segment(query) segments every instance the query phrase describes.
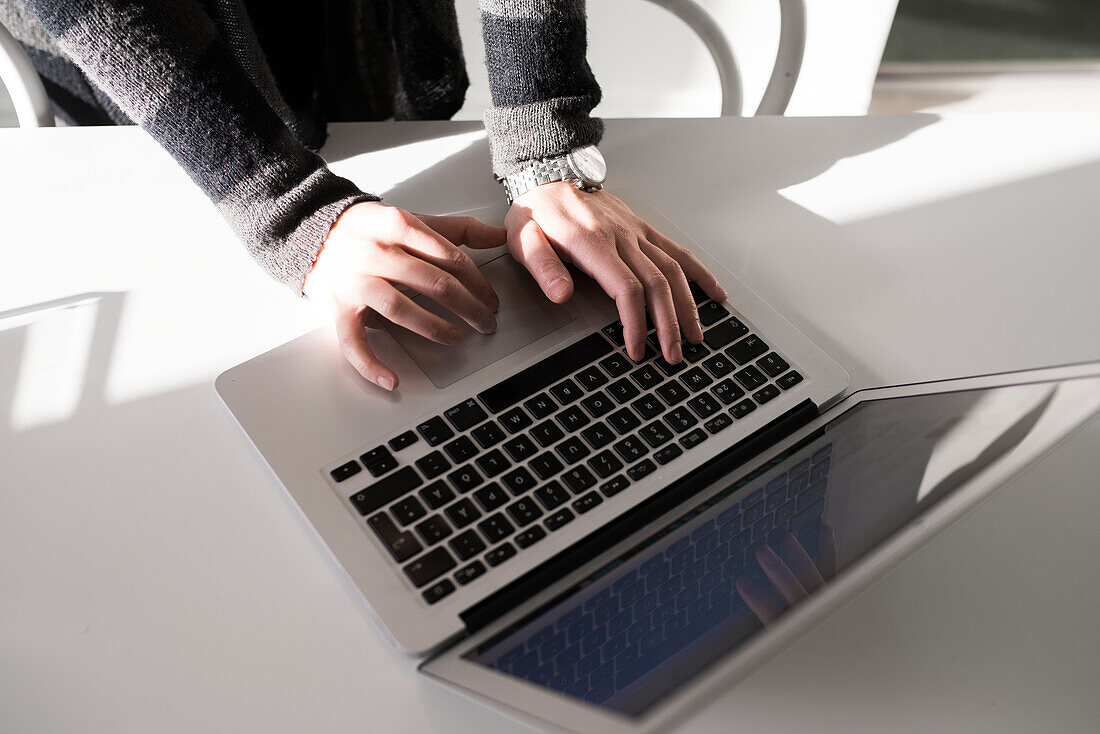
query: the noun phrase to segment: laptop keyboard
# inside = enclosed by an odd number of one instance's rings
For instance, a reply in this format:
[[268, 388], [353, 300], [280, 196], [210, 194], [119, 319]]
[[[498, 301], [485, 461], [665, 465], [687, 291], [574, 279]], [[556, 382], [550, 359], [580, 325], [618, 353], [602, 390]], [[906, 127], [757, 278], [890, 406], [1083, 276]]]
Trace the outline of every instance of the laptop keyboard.
[[[500, 655], [485, 662], [493, 668], [595, 704], [601, 703], [703, 638], [710, 631], [750, 612], [734, 587], [737, 576], [746, 575], [767, 583], [754, 554], [765, 543], [777, 548], [785, 533], [795, 534], [805, 548], [817, 548], [821, 516], [824, 508], [832, 444], [827, 444], [783, 474], [776, 476], [714, 512], [699, 510], [689, 514], [708, 518], [681, 518], [673, 528], [695, 520], [678, 540], [663, 548], [648, 549], [595, 583], [578, 603], [547, 612], [545, 625], [532, 621], [525, 639], [513, 640]], [[714, 498], [719, 501], [741, 488], [736, 485]]]
[[[720, 303], [709, 300], [692, 284], [704, 332], [703, 344], [683, 344], [684, 361], [673, 365], [662, 359], [651, 323], [644, 358], [636, 363], [625, 354], [621, 322], [616, 321], [467, 399], [326, 472], [335, 483], [361, 484], [347, 499], [429, 605], [481, 577], [630, 486], [801, 382], [804, 377]], [[402, 451], [422, 441], [432, 449], [413, 462], [398, 460]], [[351, 479], [369, 474], [367, 485]]]

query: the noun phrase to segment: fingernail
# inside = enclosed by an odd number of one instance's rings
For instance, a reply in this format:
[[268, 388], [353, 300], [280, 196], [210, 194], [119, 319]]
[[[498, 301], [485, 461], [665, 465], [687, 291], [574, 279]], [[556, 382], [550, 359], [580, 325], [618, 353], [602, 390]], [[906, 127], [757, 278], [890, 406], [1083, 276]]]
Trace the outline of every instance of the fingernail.
[[728, 298], [728, 293], [725, 289], [720, 286], [719, 285], [719, 290], [720, 296], [722, 301], [726, 301]]
[[377, 378], [377, 384], [388, 391], [392, 391], [394, 388], [394, 381], [390, 376], [386, 375], [382, 375]]
[[675, 363], [679, 363], [682, 359], [682, 351], [681, 347], [679, 343], [675, 343], [670, 350], [670, 354], [672, 358], [669, 362]]
[[569, 283], [565, 278], [559, 277], [550, 282], [548, 289], [552, 299], [556, 300], [565, 296], [568, 290]]
[[481, 324], [478, 328], [479, 331], [484, 334], [490, 334], [495, 332], [497, 325], [496, 317], [492, 314], [487, 315], [489, 316], [481, 318]]

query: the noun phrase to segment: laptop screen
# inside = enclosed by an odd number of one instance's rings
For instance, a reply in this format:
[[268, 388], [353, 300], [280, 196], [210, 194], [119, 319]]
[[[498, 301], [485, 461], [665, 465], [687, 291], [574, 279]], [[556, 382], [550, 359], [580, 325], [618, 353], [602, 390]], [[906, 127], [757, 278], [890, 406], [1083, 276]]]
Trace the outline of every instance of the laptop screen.
[[725, 658], [901, 528], [1054, 419], [1067, 399], [1064, 382], [1034, 384], [860, 402], [797, 445], [746, 473], [728, 475], [699, 496], [679, 518], [656, 531], [548, 605], [464, 655], [467, 660], [621, 714], [638, 717], [719, 660]]

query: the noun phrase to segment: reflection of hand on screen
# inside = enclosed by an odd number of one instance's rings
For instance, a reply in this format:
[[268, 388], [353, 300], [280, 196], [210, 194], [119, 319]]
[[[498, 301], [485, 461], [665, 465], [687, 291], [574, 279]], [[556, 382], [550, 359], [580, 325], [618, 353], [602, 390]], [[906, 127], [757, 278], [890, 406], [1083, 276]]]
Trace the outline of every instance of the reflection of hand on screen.
[[831, 526], [822, 523], [818, 535], [819, 539], [815, 562], [795, 535], [788, 533], [781, 539], [778, 552], [766, 544], [756, 551], [756, 560], [768, 581], [759, 581], [746, 574], [739, 577], [735, 583], [737, 591], [751, 610], [764, 625], [768, 625], [790, 607], [809, 596], [836, 573], [837, 551], [835, 534]]

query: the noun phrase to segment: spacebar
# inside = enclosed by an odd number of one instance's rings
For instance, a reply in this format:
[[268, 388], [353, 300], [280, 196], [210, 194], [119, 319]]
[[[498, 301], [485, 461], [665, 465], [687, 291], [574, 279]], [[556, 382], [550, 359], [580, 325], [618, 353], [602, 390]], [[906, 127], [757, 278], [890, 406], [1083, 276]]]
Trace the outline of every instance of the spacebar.
[[590, 335], [482, 392], [477, 395], [491, 412], [497, 413], [536, 393], [613, 350], [612, 345], [598, 332]]

